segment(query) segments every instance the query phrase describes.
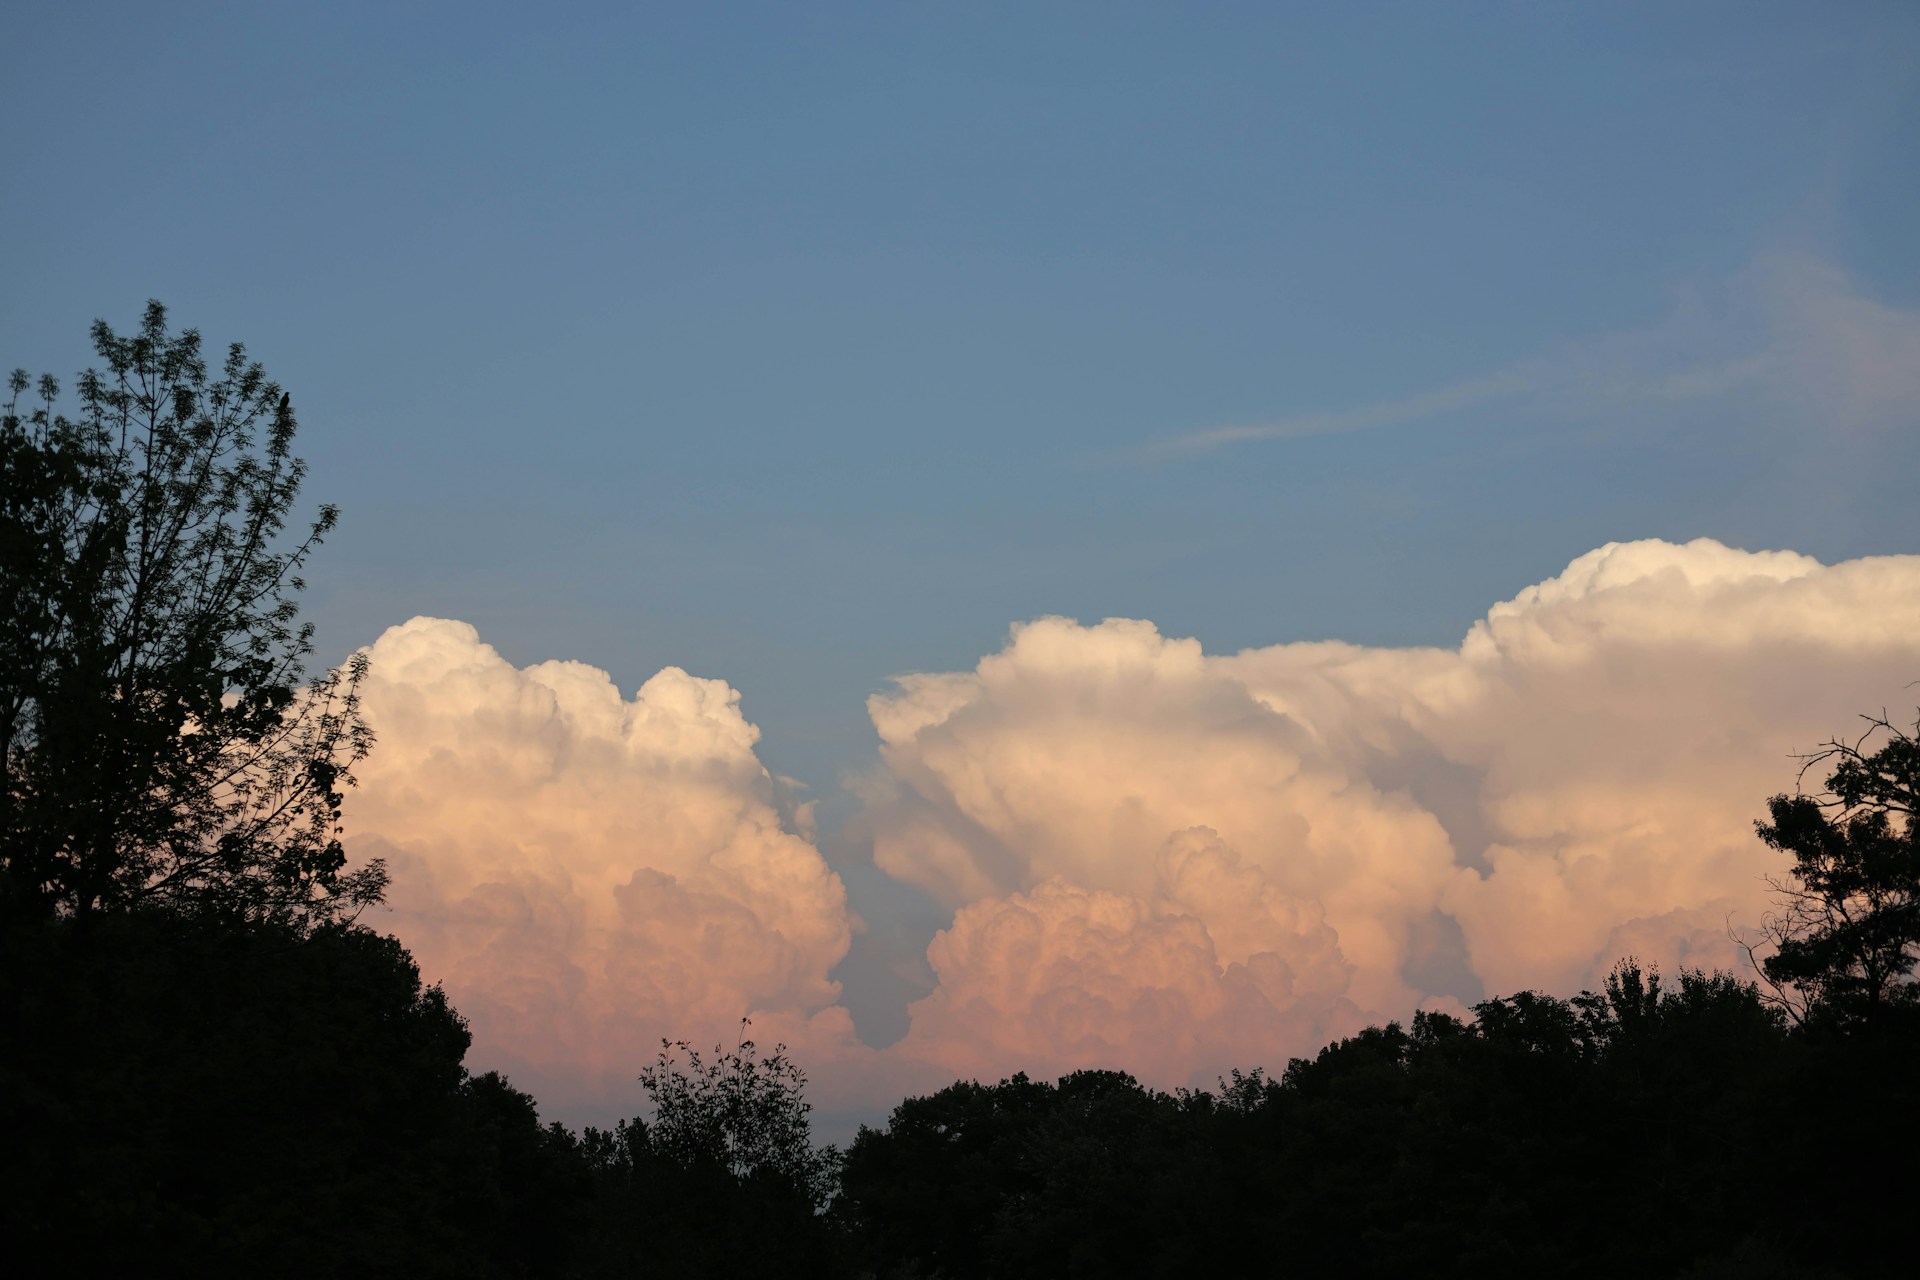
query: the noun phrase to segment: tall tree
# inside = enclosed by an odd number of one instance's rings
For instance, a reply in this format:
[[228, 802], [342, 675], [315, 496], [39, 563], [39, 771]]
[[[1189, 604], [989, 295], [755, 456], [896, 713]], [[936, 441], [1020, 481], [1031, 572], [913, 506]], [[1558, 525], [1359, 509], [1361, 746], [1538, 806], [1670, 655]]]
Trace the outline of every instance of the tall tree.
[[1833, 740], [1808, 758], [1803, 771], [1831, 764], [1823, 793], [1774, 796], [1769, 802], [1770, 820], [1755, 824], [1762, 840], [1794, 858], [1789, 877], [1771, 882], [1780, 906], [1762, 925], [1774, 951], [1759, 966], [1778, 998], [1799, 1021], [1815, 1013], [1843, 1024], [1878, 1021], [1892, 1011], [1920, 1009], [1920, 988], [1911, 977], [1920, 956], [1920, 740], [1879, 715], [1858, 740]]
[[348, 871], [337, 828], [343, 789], [372, 739], [357, 710], [360, 661], [303, 685], [312, 627], [296, 620], [301, 568], [337, 518], [323, 505], [299, 537], [284, 537], [305, 467], [291, 452], [296, 422], [288, 396], [234, 343], [217, 373], [209, 370], [197, 331], [169, 332], [165, 308], [151, 301], [137, 332], [125, 336], [96, 321], [91, 338], [104, 367], [79, 376], [77, 417], [58, 412], [59, 383], [14, 372], [0, 429], [0, 721], [6, 777], [0, 800], [0, 910], [15, 917], [74, 917], [142, 903], [207, 906], [247, 916], [313, 923], [351, 914], [382, 895], [386, 873], [378, 864]]

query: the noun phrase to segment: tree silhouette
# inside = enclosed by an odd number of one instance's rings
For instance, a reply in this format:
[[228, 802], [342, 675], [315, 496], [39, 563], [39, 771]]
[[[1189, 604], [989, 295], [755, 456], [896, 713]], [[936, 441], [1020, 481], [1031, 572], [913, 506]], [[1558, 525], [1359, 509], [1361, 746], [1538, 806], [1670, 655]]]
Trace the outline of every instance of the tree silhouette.
[[13, 1255], [73, 1275], [494, 1276], [565, 1273], [574, 1241], [585, 1232], [590, 1181], [571, 1137], [541, 1127], [531, 1101], [495, 1076], [470, 1077], [461, 1064], [470, 1040], [464, 1023], [396, 941], [357, 926], [237, 921], [207, 913], [101, 912], [83, 936], [69, 923], [0, 931], [0, 1128], [0, 1229]]
[[558, 1264], [590, 1183], [571, 1136], [540, 1128], [531, 1103], [496, 1077], [468, 1077], [466, 1026], [397, 942], [351, 923], [383, 890], [383, 868], [346, 869], [337, 823], [348, 770], [372, 742], [356, 706], [360, 663], [302, 685], [312, 632], [297, 623], [298, 572], [336, 517], [328, 506], [290, 543], [282, 538], [302, 477], [289, 398], [237, 344], [210, 373], [193, 330], [172, 335], [156, 302], [130, 337], [96, 323], [93, 346], [106, 367], [80, 376], [77, 417], [60, 413], [56, 380], [13, 373], [0, 427], [0, 720], [7, 774], [0, 800], [0, 1176], [0, 1228], [15, 1252], [77, 1274], [516, 1275]]
[[834, 1147], [815, 1148], [811, 1139], [805, 1074], [780, 1045], [764, 1059], [745, 1033], [751, 1023], [743, 1018], [741, 1039], [732, 1051], [716, 1046], [710, 1058], [684, 1041], [663, 1041], [658, 1059], [643, 1070], [639, 1078], [656, 1114], [646, 1131], [653, 1151], [683, 1166], [715, 1166], [740, 1181], [766, 1179], [790, 1188], [816, 1211], [824, 1209], [836, 1190], [840, 1155]]
[[1628, 960], [1598, 990], [1565, 1000], [1529, 991], [1481, 1003], [1470, 1022], [1427, 1011], [1341, 1039], [1273, 1076], [1237, 1071], [1217, 1091], [1156, 1092], [1117, 1072], [1084, 1071], [1050, 1084], [1016, 1076], [989, 1086], [967, 1081], [898, 1105], [884, 1129], [863, 1128], [849, 1151], [838, 1213], [848, 1225], [859, 1261], [875, 1276], [1266, 1276], [1281, 1270], [1357, 1276], [1670, 1275], [1736, 1258], [1747, 1264], [1803, 1242], [1782, 1239], [1773, 1210], [1798, 1203], [1797, 1184], [1778, 1165], [1779, 1143], [1799, 1131], [1771, 1114], [1789, 1041], [1782, 1017], [1733, 976], [1683, 972], [1673, 981]]
[[655, 1118], [624, 1120], [611, 1132], [587, 1128], [579, 1146], [592, 1177], [594, 1221], [579, 1274], [612, 1276], [648, 1272], [693, 1276], [842, 1276], [837, 1223], [823, 1212], [838, 1188], [839, 1152], [811, 1145], [804, 1074], [780, 1046], [765, 1058], [745, 1035], [746, 1021], [735, 1049], [716, 1046], [709, 1057], [684, 1041], [664, 1042], [659, 1056], [641, 1075]]
[[91, 337], [105, 368], [80, 375], [76, 419], [58, 412], [59, 383], [45, 375], [34, 384], [38, 405], [22, 407], [31, 379], [16, 370], [0, 425], [0, 740], [4, 740], [6, 784], [0, 795], [0, 911], [35, 919], [155, 902], [317, 923], [354, 912], [380, 897], [386, 878], [378, 863], [348, 872], [336, 828], [343, 790], [371, 738], [356, 708], [360, 662], [301, 687], [312, 628], [296, 624], [301, 567], [337, 518], [327, 505], [291, 544], [280, 539], [306, 469], [290, 452], [296, 425], [289, 399], [235, 343], [216, 375], [208, 370], [197, 331], [169, 333], [164, 307], [150, 302], [138, 332], [124, 337], [97, 321]]
[[[1762, 924], [1774, 950], [1758, 966], [1779, 1000], [1799, 1021], [1815, 1016], [1841, 1023], [1874, 1022], [1920, 1009], [1920, 989], [1911, 978], [1920, 954], [1920, 763], [1920, 742], [1882, 717], [1870, 717], [1868, 731], [1855, 741], [1833, 740], [1807, 759], [1803, 771], [1831, 763], [1824, 793], [1774, 796], [1769, 802], [1770, 820], [1755, 824], [1761, 839], [1795, 859], [1788, 877], [1770, 881], [1780, 905]], [[1869, 751], [1874, 738], [1886, 739]]]

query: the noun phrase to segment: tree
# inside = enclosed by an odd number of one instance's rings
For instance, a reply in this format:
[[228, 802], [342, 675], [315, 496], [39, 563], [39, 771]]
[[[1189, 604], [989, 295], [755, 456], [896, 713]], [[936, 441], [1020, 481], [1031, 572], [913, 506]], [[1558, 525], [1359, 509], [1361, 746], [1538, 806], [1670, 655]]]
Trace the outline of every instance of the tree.
[[647, 1133], [652, 1151], [684, 1166], [717, 1166], [739, 1181], [767, 1180], [793, 1189], [816, 1211], [824, 1209], [835, 1193], [841, 1157], [835, 1147], [814, 1148], [808, 1118], [812, 1106], [804, 1099], [805, 1074], [779, 1044], [770, 1057], [760, 1058], [755, 1042], [744, 1037], [749, 1022], [743, 1018], [741, 1039], [731, 1052], [716, 1046], [709, 1060], [685, 1041], [663, 1042], [658, 1060], [641, 1071], [640, 1080], [656, 1113]]
[[569, 1254], [590, 1217], [590, 1173], [571, 1136], [540, 1124], [531, 1100], [494, 1075], [470, 1076], [461, 1063], [470, 1041], [465, 1023], [397, 941], [354, 923], [300, 928], [287, 922], [133, 910], [96, 914], [84, 938], [72, 926], [0, 930], [0, 1178], [0, 1232], [13, 1256], [57, 1259], [70, 1275], [469, 1276], [573, 1275]]
[[1906, 1274], [1913, 1269], [1908, 1221], [1911, 1179], [1900, 1175], [1920, 1142], [1920, 1083], [1912, 1069], [1920, 1042], [1920, 986], [1913, 977], [1920, 950], [1920, 728], [1909, 734], [1883, 715], [1866, 717], [1866, 730], [1855, 739], [1833, 739], [1805, 758], [1801, 773], [1828, 768], [1822, 791], [1772, 797], [1767, 820], [1756, 824], [1761, 839], [1794, 859], [1787, 876], [1770, 881], [1778, 905], [1763, 921], [1761, 945], [1772, 944], [1758, 966], [1773, 999], [1796, 1022], [1796, 1060], [1776, 1099], [1780, 1112], [1808, 1118], [1776, 1137], [1781, 1186], [1803, 1188], [1799, 1251], [1847, 1274]]
[[835, 1221], [823, 1211], [838, 1189], [839, 1152], [811, 1146], [804, 1074], [780, 1046], [764, 1059], [743, 1031], [731, 1052], [717, 1046], [709, 1057], [683, 1041], [667, 1042], [640, 1078], [654, 1110], [653, 1120], [624, 1120], [611, 1133], [588, 1127], [579, 1143], [594, 1184], [594, 1225], [580, 1275], [674, 1274], [693, 1275], [835, 1276], [849, 1274], [839, 1259], [841, 1242]]
[[106, 367], [80, 375], [78, 417], [58, 413], [59, 383], [44, 374], [33, 387], [39, 404], [22, 407], [31, 380], [16, 370], [0, 424], [0, 739], [4, 739], [6, 784], [0, 799], [0, 911], [13, 918], [86, 917], [101, 910], [153, 903], [315, 923], [350, 915], [381, 897], [386, 875], [378, 862], [349, 872], [338, 834], [342, 794], [372, 738], [357, 709], [362, 659], [302, 686], [312, 626], [296, 623], [301, 568], [338, 517], [324, 505], [298, 539], [282, 539], [306, 466], [290, 453], [296, 425], [289, 397], [234, 343], [216, 376], [208, 370], [197, 331], [169, 333], [165, 308], [150, 301], [138, 332], [124, 337], [96, 321], [92, 345]]
[[1881, 717], [1868, 717], [1868, 731], [1853, 741], [1834, 739], [1806, 758], [1802, 773], [1829, 762], [1833, 767], [1822, 794], [1777, 795], [1769, 801], [1770, 821], [1755, 823], [1761, 839], [1795, 859], [1787, 878], [1768, 880], [1780, 904], [1761, 926], [1774, 951], [1758, 965], [1780, 1004], [1801, 1023], [1816, 1014], [1842, 1025], [1880, 1021], [1892, 1011], [1920, 1008], [1920, 989], [1911, 978], [1920, 954], [1920, 768], [1920, 740]]
[[[1349, 1276], [1666, 1275], [1791, 1248], [1790, 1264], [1767, 1274], [1821, 1274], [1806, 1263], [1832, 1242], [1817, 1230], [1828, 1180], [1801, 1179], [1779, 1148], [1802, 1132], [1831, 1129], [1832, 1105], [1778, 1108], [1781, 1075], [1794, 1044], [1779, 1014], [1734, 976], [1683, 970], [1674, 982], [1628, 959], [1595, 991], [1564, 1000], [1532, 991], [1480, 1003], [1470, 1023], [1434, 1011], [1364, 1030], [1289, 1064], [1276, 1080], [1261, 1070], [1233, 1072], [1218, 1090], [1159, 1094], [1116, 1072], [1082, 1071], [1051, 1085], [1016, 1076], [991, 1086], [966, 1081], [898, 1105], [884, 1129], [863, 1128], [849, 1150], [837, 1214], [849, 1224], [854, 1257], [876, 1276], [1268, 1276], [1278, 1269]], [[1905, 1196], [1908, 1180], [1886, 1179]]]

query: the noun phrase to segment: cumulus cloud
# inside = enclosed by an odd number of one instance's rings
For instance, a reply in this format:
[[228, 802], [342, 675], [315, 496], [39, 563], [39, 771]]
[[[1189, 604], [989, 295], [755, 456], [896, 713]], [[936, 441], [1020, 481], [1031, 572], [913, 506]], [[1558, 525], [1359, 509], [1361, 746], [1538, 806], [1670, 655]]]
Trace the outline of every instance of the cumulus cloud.
[[1055, 876], [1026, 891], [967, 904], [928, 950], [939, 986], [913, 1008], [914, 1032], [896, 1052], [938, 1065], [951, 1075], [994, 1076], [1016, 1063], [1037, 1074], [1061, 1073], [1085, 1066], [1119, 1063], [1151, 1079], [1176, 1081], [1262, 1059], [1275, 1044], [1318, 1043], [1361, 1026], [1359, 1010], [1345, 997], [1353, 972], [1319, 906], [1282, 892], [1203, 827], [1172, 835], [1154, 859], [1155, 890], [1150, 897], [1088, 888]]
[[1750, 831], [1766, 795], [1793, 786], [1793, 758], [1920, 675], [1920, 556], [1865, 559], [1829, 567], [1794, 553], [1748, 553], [1707, 541], [1609, 544], [1489, 611], [1456, 649], [1374, 649], [1336, 643], [1287, 644], [1219, 657], [1136, 620], [1029, 622], [972, 672], [908, 677], [870, 703], [886, 774], [867, 797], [878, 865], [950, 902], [957, 915], [928, 951], [939, 987], [917, 1006], [901, 1053], [984, 1073], [1038, 1063], [1127, 1065], [1165, 1083], [1205, 1077], [1223, 1057], [1276, 1064], [1346, 1024], [1528, 987], [1567, 991], [1592, 983], [1625, 951], [1668, 965], [1734, 963], [1726, 922], [1758, 918], [1775, 857]]
[[429, 980], [441, 981], [474, 1026], [477, 1062], [505, 1068], [561, 1105], [624, 1093], [663, 1037], [730, 1038], [743, 1015], [754, 1015], [756, 1033], [830, 1051], [852, 1038], [830, 971], [846, 952], [854, 922], [841, 887], [804, 830], [782, 827], [773, 780], [753, 753], [757, 735], [728, 685], [668, 667], [625, 700], [605, 672], [571, 661], [514, 668], [464, 623], [418, 617], [387, 632], [373, 645], [363, 710], [379, 737], [346, 813], [352, 852], [387, 857], [394, 875], [386, 924], [413, 950]]
[[514, 668], [463, 623], [416, 618], [375, 643], [364, 708], [380, 738], [347, 810], [351, 851], [392, 863], [392, 927], [474, 1023], [477, 1064], [504, 1068], [566, 1115], [633, 1110], [633, 1077], [662, 1036], [721, 1039], [750, 1013], [758, 1036], [794, 1046], [826, 1107], [860, 1114], [956, 1077], [1121, 1066], [1160, 1086], [1207, 1082], [1228, 1066], [1280, 1065], [1368, 1022], [1529, 988], [1567, 993], [1595, 982], [1626, 952], [1666, 966], [1736, 964], [1726, 925], [1759, 919], [1779, 857], [1751, 833], [1766, 796], [1794, 786], [1795, 754], [1848, 729], [1920, 676], [1920, 556], [1826, 564], [1789, 552], [1750, 553], [1705, 541], [1610, 544], [1490, 609], [1455, 648], [1385, 649], [1330, 642], [1283, 644], [1220, 656], [1138, 620], [1026, 622], [971, 671], [909, 675], [869, 702], [881, 758], [859, 793], [879, 868], [930, 893], [951, 914], [926, 951], [934, 987], [911, 1007], [906, 1037], [878, 1052], [858, 1043], [833, 975], [859, 922], [814, 841], [806, 809], [785, 803], [731, 687], [668, 668], [625, 698], [604, 672], [566, 661]]

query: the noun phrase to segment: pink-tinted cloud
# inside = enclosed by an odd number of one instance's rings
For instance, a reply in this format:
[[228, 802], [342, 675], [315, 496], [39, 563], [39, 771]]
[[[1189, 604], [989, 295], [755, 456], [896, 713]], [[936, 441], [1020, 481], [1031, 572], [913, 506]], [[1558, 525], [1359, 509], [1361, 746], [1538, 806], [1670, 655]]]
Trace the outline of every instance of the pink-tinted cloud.
[[1150, 899], [1050, 878], [1029, 890], [967, 904], [928, 949], [939, 986], [912, 1009], [913, 1031], [894, 1053], [940, 1067], [934, 1074], [994, 1077], [1014, 1063], [1035, 1074], [1057, 1074], [1092, 1065], [1121, 1065], [1155, 1082], [1181, 1084], [1194, 1076], [1266, 1059], [1274, 1045], [1315, 1043], [1358, 1029], [1363, 1020], [1346, 994], [1353, 972], [1318, 906], [1286, 895], [1204, 828], [1175, 834], [1154, 858], [1156, 887]]
[[878, 866], [931, 892], [953, 915], [926, 951], [936, 986], [911, 1008], [906, 1038], [879, 1052], [858, 1043], [832, 977], [858, 924], [800, 809], [783, 825], [778, 793], [730, 687], [669, 668], [625, 699], [603, 672], [572, 662], [514, 668], [462, 623], [417, 618], [376, 642], [365, 709], [381, 740], [348, 807], [351, 848], [393, 864], [392, 926], [474, 1022], [477, 1063], [505, 1067], [566, 1115], [601, 1101], [631, 1110], [634, 1076], [662, 1036], [723, 1039], [750, 1013], [760, 1039], [793, 1045], [825, 1106], [870, 1109], [957, 1077], [1121, 1066], [1157, 1084], [1207, 1083], [1225, 1067], [1281, 1064], [1367, 1022], [1529, 987], [1570, 993], [1629, 951], [1667, 966], [1735, 963], [1726, 924], [1758, 921], [1778, 859], [1750, 830], [1768, 794], [1793, 787], [1796, 753], [1846, 730], [1920, 676], [1920, 556], [1823, 564], [1789, 552], [1751, 553], [1702, 542], [1610, 544], [1489, 611], [1456, 648], [1393, 649], [1306, 642], [1214, 656], [1143, 621], [1030, 621], [971, 671], [908, 676], [870, 703], [881, 763], [859, 786]]
[[477, 1061], [504, 1067], [562, 1101], [625, 1092], [662, 1037], [731, 1038], [745, 1014], [769, 1037], [830, 1044], [850, 1039], [851, 1027], [828, 973], [846, 952], [853, 923], [842, 887], [806, 835], [781, 828], [771, 779], [753, 752], [757, 736], [728, 685], [668, 668], [625, 700], [605, 673], [578, 663], [550, 662], [516, 670], [463, 623], [421, 618], [387, 631], [374, 645], [363, 707], [379, 738], [346, 813], [354, 852], [387, 856], [394, 876], [386, 925], [413, 949], [429, 979], [442, 981], [474, 1026]]
[[[912, 676], [871, 703], [886, 775], [867, 784], [879, 865], [951, 901], [958, 915], [929, 951], [940, 988], [914, 1008], [912, 1029], [899, 1049], [973, 1072], [1084, 1057], [1172, 1081], [1208, 1070], [1223, 1051], [1276, 1066], [1359, 1011], [1371, 1018], [1527, 986], [1565, 991], [1596, 981], [1620, 953], [1672, 964], [1733, 964], [1726, 923], [1758, 919], [1775, 858], [1750, 831], [1767, 795], [1794, 785], [1794, 753], [1840, 731], [1920, 674], [1920, 557], [1873, 558], [1830, 567], [1791, 553], [1749, 553], [1705, 542], [1611, 544], [1493, 610], [1452, 650], [1372, 649], [1335, 643], [1291, 644], [1217, 657], [1135, 620], [1084, 626], [1056, 617], [1016, 627], [1007, 646], [968, 673]], [[1262, 962], [1284, 967], [1293, 984], [1284, 1019], [1265, 1018], [1243, 984]]]

